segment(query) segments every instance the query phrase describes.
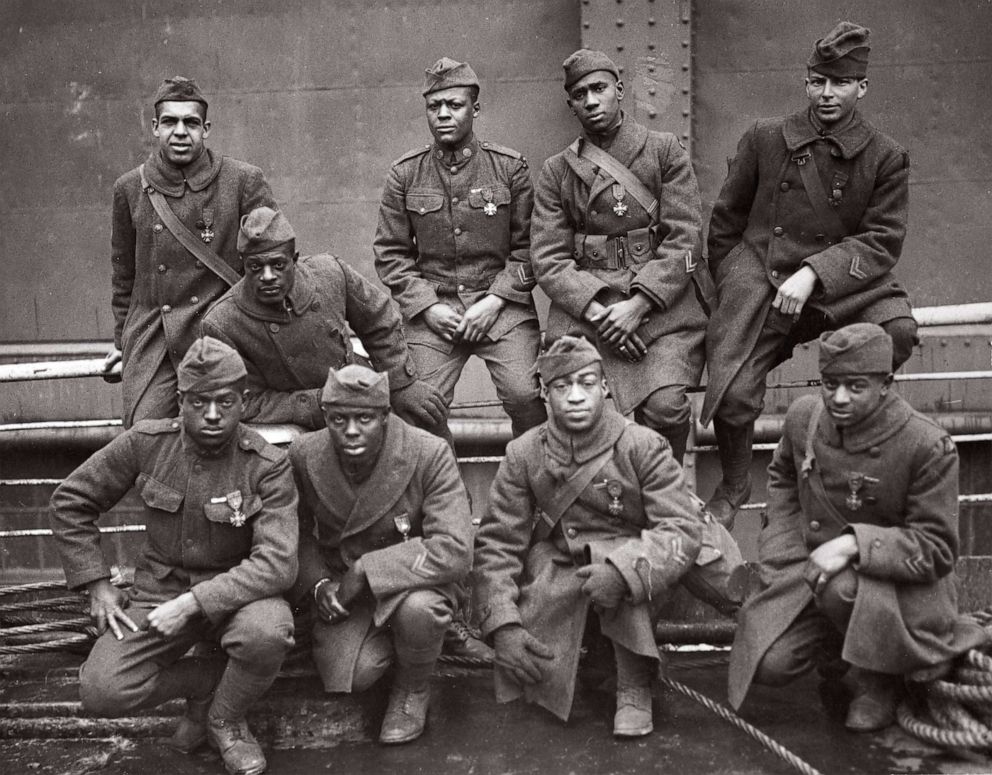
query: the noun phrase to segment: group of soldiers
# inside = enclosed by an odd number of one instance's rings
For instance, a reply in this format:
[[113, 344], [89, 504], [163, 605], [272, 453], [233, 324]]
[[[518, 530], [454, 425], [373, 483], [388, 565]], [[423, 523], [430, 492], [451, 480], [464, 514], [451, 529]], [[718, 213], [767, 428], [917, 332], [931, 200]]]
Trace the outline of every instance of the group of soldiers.
[[[903, 679], [937, 676], [985, 634], [958, 614], [952, 573], [957, 553], [957, 453], [948, 435], [891, 391], [892, 372], [909, 357], [917, 335], [907, 295], [891, 276], [905, 235], [909, 165], [905, 151], [863, 119], [856, 106], [867, 90], [868, 29], [844, 21], [815, 44], [805, 72], [809, 107], [785, 118], [758, 121], [743, 137], [710, 220], [707, 264], [702, 251], [700, 198], [689, 155], [673, 135], [646, 129], [621, 109], [625, 93], [618, 66], [602, 52], [581, 49], [563, 61], [566, 99], [584, 134], [544, 164], [535, 188], [521, 153], [475, 137], [481, 86], [470, 65], [443, 58], [427, 70], [423, 94], [432, 143], [394, 161], [387, 176], [373, 246], [376, 268], [391, 297], [335, 255], [299, 256], [294, 233], [258, 168], [207, 150], [207, 103], [194, 81], [168, 78], [154, 97], [156, 152], [115, 183], [112, 252], [115, 346], [106, 366], [122, 362], [125, 432], [69, 476], [52, 497], [52, 520], [71, 589], [86, 589], [101, 634], [80, 674], [82, 701], [91, 712], [119, 715], [184, 697], [188, 708], [169, 744], [187, 752], [209, 742], [236, 775], [264, 772], [267, 762], [244, 717], [271, 684], [294, 641], [293, 607], [311, 612], [314, 663], [327, 692], [363, 691], [392, 670], [392, 688], [379, 739], [387, 745], [415, 740], [426, 728], [430, 676], [471, 581], [474, 614], [494, 657], [497, 700], [524, 698], [568, 719], [583, 642], [608, 643], [616, 676], [615, 736], [640, 737], [653, 729], [651, 682], [659, 664], [653, 626], [679, 583], [696, 592], [706, 586], [734, 610], [741, 602], [713, 569], [740, 554], [726, 530], [750, 492], [751, 441], [769, 370], [789, 357], [795, 344], [819, 337], [823, 395], [803, 397], [791, 407], [770, 470], [768, 509], [759, 538], [759, 584], [740, 609], [730, 671], [730, 698], [739, 707], [752, 681], [776, 686], [816, 668], [828, 684], [854, 686], [845, 724], [861, 732], [890, 725]], [[476, 531], [446, 421], [455, 385], [470, 355], [484, 359], [514, 431]], [[133, 488], [143, 503], [147, 535], [129, 593], [114, 586], [100, 549], [96, 519]], [[697, 385], [709, 366], [703, 420], [715, 423], [724, 478], [706, 506], [688, 489], [681, 468], [692, 418], [686, 390]], [[241, 422], [292, 423], [307, 431], [282, 452]], [[551, 300], [543, 353], [532, 291], [538, 284]]]

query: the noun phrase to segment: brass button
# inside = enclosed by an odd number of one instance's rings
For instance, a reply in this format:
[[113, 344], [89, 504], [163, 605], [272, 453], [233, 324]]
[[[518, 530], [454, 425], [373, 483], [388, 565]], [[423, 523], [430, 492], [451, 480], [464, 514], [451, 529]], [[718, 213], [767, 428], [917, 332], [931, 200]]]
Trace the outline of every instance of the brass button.
[[269, 327], [271, 332], [275, 333], [279, 331], [281, 326], [277, 323], [271, 323]]
[[882, 543], [880, 539], [875, 539], [872, 544], [876, 547], [881, 547]]
[[419, 209], [419, 213], [421, 214], [425, 214], [426, 212], [426, 208], [424, 207], [420, 207]]
[[874, 458], [877, 458], [881, 456], [881, 449], [877, 446], [872, 446], [869, 450], [869, 455]]
[[455, 236], [459, 236], [463, 233], [460, 227], [455, 227], [454, 232]]
[[457, 289], [459, 292], [463, 292], [465, 290], [465, 286], [463, 284], [459, 284], [457, 288]]
[[782, 236], [784, 233], [784, 229], [781, 227], [775, 227], [773, 230], [773, 234], [778, 237]]
[[573, 528], [568, 528], [566, 532], [567, 536], [574, 539], [577, 535], [577, 531]]
[[194, 544], [194, 540], [192, 539], [186, 539], [185, 544], [188, 546], [193, 546]]
[[454, 165], [453, 165], [449, 168], [451, 173], [454, 174], [458, 171], [458, 167]]
[[153, 227], [153, 231], [156, 233], [161, 233], [163, 230], [163, 225], [161, 224], [155, 224]]
[[771, 275], [772, 277], [777, 279], [779, 276], [779, 272], [776, 270], [772, 270]]
[[158, 272], [163, 273], [167, 271], [167, 266], [163, 264], [159, 264], [157, 268]]
[[789, 190], [790, 186], [788, 182], [782, 182], [780, 185], [780, 190], [784, 192]]
[[199, 301], [198, 296], [194, 296], [190, 298], [190, 303], [196, 305]]
[[171, 312], [171, 306], [167, 304], [163, 305], [161, 309], [163, 313], [166, 313]]
[[818, 531], [821, 526], [820, 522], [816, 520], [812, 520], [809, 524], [809, 529], [812, 531]]
[[175, 429], [179, 427], [179, 423], [178, 420], [174, 420], [171, 422], [171, 426], [174, 430]]
[[590, 216], [595, 217], [598, 215], [598, 211], [594, 210], [593, 210], [591, 211], [590, 212]]

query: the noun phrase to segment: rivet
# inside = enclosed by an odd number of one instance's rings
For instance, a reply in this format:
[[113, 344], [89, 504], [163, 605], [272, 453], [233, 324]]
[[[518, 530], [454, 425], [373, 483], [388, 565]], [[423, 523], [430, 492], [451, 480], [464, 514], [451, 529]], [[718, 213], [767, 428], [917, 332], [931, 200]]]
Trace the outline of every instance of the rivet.
[[583, 22], [583, 28], [588, 29], [589, 29], [590, 25], [590, 24], [588, 21], [584, 21], [586, 22]]
[[624, 23], [623, 19], [617, 19], [616, 22], [616, 26], [619, 27], [623, 27]]
[[647, 89], [648, 94], [651, 95], [655, 95], [656, 91], [656, 88], [652, 86]]
[[683, 40], [681, 44], [683, 48], [688, 48], [690, 45], [690, 41], [688, 40]]
[[618, 70], [621, 75], [624, 71], [626, 69], [622, 66], [618, 66]]
[[681, 94], [687, 95], [690, 93], [690, 89], [687, 87], [683, 87], [681, 91], [683, 93]]
[[647, 46], [649, 50], [654, 51], [656, 47], [657, 46], [653, 43], [648, 43], [648, 45]]
[[966, 347], [966, 348], [971, 346], [971, 341], [969, 340], [965, 340], [963, 343], [964, 347]]
[[654, 72], [656, 68], [655, 67], [654, 65], [649, 64], [647, 67], [647, 71], [650, 72]]
[[654, 118], [657, 116], [657, 112], [655, 109], [651, 108], [648, 110], [648, 114], [649, 118]]
[[624, 45], [622, 44], [618, 44], [616, 47], [617, 51], [623, 51], [624, 49]]
[[689, 139], [689, 134], [687, 133], [682, 133], [682, 139], [687, 140]]
[[647, 21], [648, 25], [650, 26], [654, 26], [656, 22], [655, 18], [653, 17], [649, 17]]
[[683, 64], [681, 68], [684, 72], [688, 72], [690, 68], [689, 65], [690, 64]]
[[940, 346], [944, 347], [947, 346], [947, 342], [945, 339], [941, 339], [940, 342]]
[[682, 115], [686, 117], [687, 117], [690, 115], [690, 111], [686, 109], [682, 111]]

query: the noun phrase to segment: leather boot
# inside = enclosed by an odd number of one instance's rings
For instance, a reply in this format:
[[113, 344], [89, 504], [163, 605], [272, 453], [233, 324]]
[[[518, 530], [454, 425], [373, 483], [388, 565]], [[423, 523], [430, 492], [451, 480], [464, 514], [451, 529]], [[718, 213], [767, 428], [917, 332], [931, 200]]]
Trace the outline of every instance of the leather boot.
[[445, 654], [453, 656], [472, 659], [491, 664], [495, 653], [464, 620], [457, 612], [444, 633], [443, 650]]
[[682, 465], [687, 447], [691, 421], [685, 421], [685, 422], [659, 430], [669, 443], [672, 451], [672, 455], [679, 464]]
[[266, 770], [267, 763], [261, 747], [248, 728], [245, 718], [248, 709], [269, 689], [277, 674], [262, 676], [250, 673], [231, 660], [217, 687], [208, 715], [207, 735], [209, 744], [220, 753], [228, 772], [232, 775], [258, 775]]
[[613, 733], [615, 737], [628, 738], [645, 736], [653, 731], [651, 679], [655, 666], [654, 660], [633, 652], [614, 642], [615, 655], [617, 667], [617, 681], [616, 704]]
[[434, 662], [422, 664], [399, 664], [381, 728], [379, 740], [382, 744], [393, 745], [413, 741], [421, 736], [425, 727], [430, 695], [429, 678], [433, 670]]
[[846, 729], [857, 732], [867, 732], [880, 730], [896, 722], [897, 691], [901, 682], [901, 677], [860, 669], [852, 670], [855, 687], [854, 697], [851, 702], [845, 722]]
[[753, 423], [742, 426], [732, 426], [716, 417], [714, 427], [722, 470], [722, 480], [707, 503], [706, 508], [718, 522], [728, 529], [732, 529], [737, 511], [750, 498], [752, 486], [750, 467], [752, 459]]
[[213, 693], [204, 698], [187, 698], [185, 714], [181, 717], [178, 725], [173, 735], [164, 743], [169, 747], [182, 753], [190, 754], [207, 742], [207, 731], [208, 711], [213, 699]]

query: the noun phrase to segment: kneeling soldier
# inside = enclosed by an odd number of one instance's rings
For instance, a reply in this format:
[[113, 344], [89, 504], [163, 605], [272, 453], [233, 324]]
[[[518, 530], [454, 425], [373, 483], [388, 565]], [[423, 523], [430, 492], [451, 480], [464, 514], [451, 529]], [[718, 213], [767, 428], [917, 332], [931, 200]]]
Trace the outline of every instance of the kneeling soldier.
[[[180, 418], [141, 421], [98, 452], [69, 476], [52, 496], [52, 523], [70, 589], [87, 588], [100, 635], [80, 673], [80, 696], [85, 710], [105, 716], [119, 716], [186, 696], [187, 711], [169, 744], [188, 753], [206, 741], [218, 749], [229, 772], [236, 775], [263, 773], [267, 761], [245, 722], [246, 712], [272, 684], [293, 641], [293, 616], [281, 594], [290, 588], [297, 571], [297, 496], [287, 455], [241, 424], [246, 370], [240, 357], [229, 346], [208, 337], [195, 341], [178, 367]], [[119, 500], [135, 486], [144, 504], [147, 539], [137, 564], [131, 597], [110, 584], [96, 523], [100, 514]], [[185, 656], [192, 646], [203, 640], [218, 640], [228, 660]]]
[[876, 324], [858, 323], [820, 336], [821, 396], [801, 396], [789, 409], [783, 434], [770, 466], [768, 515], [759, 537], [762, 589], [743, 607], [730, 664], [730, 701], [739, 707], [751, 683], [780, 686], [817, 667], [826, 680], [839, 679], [850, 666], [856, 688], [845, 725], [853, 731], [872, 731], [892, 724], [902, 676], [915, 671], [926, 672], [985, 640], [981, 627], [958, 616], [953, 570], [958, 554], [958, 455], [946, 432], [891, 391], [893, 339]]
[[396, 659], [397, 670], [379, 741], [391, 744], [413, 741], [423, 733], [429, 699], [429, 682], [456, 599], [458, 586], [471, 568], [472, 531], [468, 498], [451, 450], [443, 440], [408, 425], [391, 413], [388, 377], [356, 364], [330, 370], [321, 398], [327, 429], [306, 434], [295, 441], [289, 451], [300, 493], [300, 574], [293, 592], [296, 600], [312, 594], [316, 607], [312, 653], [327, 692], [363, 691], [377, 681]]
[[491, 488], [489, 508], [477, 536], [475, 593], [484, 634], [496, 643], [496, 699], [503, 703], [523, 696], [566, 720], [571, 709], [580, 648], [590, 605], [597, 612], [602, 633], [613, 642], [617, 672], [617, 706], [613, 734], [624, 738], [652, 732], [651, 680], [659, 659], [653, 627], [659, 606], [668, 599], [668, 590], [688, 571], [700, 550], [702, 521], [669, 445], [656, 431], [628, 422], [609, 404], [600, 354], [587, 340], [564, 335], [537, 361], [550, 409], [549, 421], [511, 442]]

